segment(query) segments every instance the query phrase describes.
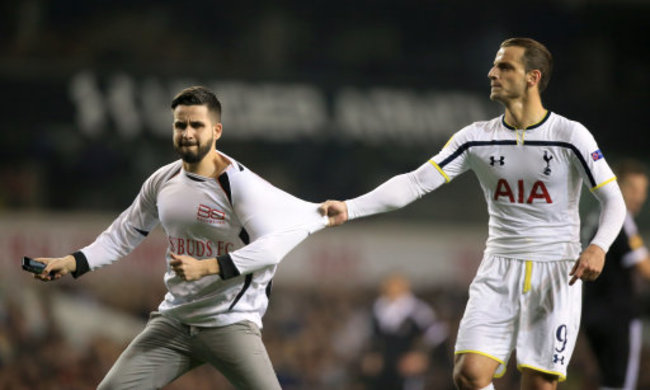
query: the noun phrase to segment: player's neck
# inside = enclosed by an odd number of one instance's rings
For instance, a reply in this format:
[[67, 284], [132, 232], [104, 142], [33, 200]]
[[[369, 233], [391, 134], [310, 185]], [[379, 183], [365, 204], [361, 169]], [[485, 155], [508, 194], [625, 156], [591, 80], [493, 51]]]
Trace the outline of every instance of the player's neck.
[[521, 99], [517, 99], [506, 103], [505, 118], [506, 123], [518, 129], [524, 129], [540, 122], [547, 115], [547, 110], [543, 107], [539, 95], [534, 95], [534, 96]]
[[226, 157], [219, 153], [218, 153], [216, 149], [212, 149], [208, 154], [206, 154], [202, 160], [196, 163], [191, 163], [183, 162], [183, 170], [205, 177], [216, 178], [221, 174], [230, 163], [230, 162]]

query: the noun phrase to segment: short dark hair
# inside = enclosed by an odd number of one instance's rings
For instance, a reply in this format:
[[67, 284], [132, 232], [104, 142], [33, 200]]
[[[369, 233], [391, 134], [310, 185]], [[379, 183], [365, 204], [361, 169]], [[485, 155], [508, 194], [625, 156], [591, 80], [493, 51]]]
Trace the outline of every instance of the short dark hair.
[[202, 86], [193, 86], [181, 90], [174, 98], [171, 103], [171, 109], [174, 110], [179, 105], [206, 105], [209, 111], [216, 114], [219, 121], [221, 117], [221, 103], [213, 92], [207, 88]]
[[628, 158], [618, 162], [614, 166], [614, 171], [616, 174], [619, 181], [623, 180], [629, 175], [635, 175], [633, 174], [648, 176], [648, 172], [646, 166], [638, 160]]
[[514, 46], [524, 48], [523, 61], [526, 72], [537, 69], [541, 72], [541, 78], [538, 85], [540, 93], [546, 89], [550, 80], [553, 68], [553, 59], [550, 52], [542, 43], [530, 38], [509, 38], [502, 42], [500, 46], [501, 48]]

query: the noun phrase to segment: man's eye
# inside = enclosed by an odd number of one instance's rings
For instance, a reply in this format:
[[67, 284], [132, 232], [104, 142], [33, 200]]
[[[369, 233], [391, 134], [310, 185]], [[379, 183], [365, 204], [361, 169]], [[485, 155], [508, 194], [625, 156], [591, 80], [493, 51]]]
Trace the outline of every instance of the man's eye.
[[185, 129], [187, 126], [187, 124], [185, 123], [180, 122], [176, 122], [174, 125], [175, 128], [181, 130]]

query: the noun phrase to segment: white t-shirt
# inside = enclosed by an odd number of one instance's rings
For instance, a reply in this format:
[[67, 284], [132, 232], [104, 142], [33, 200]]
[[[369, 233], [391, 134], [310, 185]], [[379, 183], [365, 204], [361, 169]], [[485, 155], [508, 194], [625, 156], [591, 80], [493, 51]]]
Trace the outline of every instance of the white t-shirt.
[[[317, 204], [301, 200], [273, 186], [230, 157], [226, 156], [232, 163], [217, 179], [204, 177], [185, 171], [180, 160], [160, 168], [146, 180], [134, 202], [91, 244], [81, 250], [91, 270], [113, 263], [131, 252], [160, 222], [169, 241], [166, 258], [167, 268], [164, 278], [168, 291], [158, 309], [165, 315], [175, 318], [188, 325], [201, 326], [222, 326], [245, 320], [252, 321], [261, 327], [261, 319], [267, 307], [271, 281], [281, 259], [310, 234], [327, 226], [327, 218], [320, 215]], [[230, 265], [231, 271], [225, 279], [217, 275], [206, 276], [196, 281], [187, 282], [176, 275], [169, 265], [171, 252], [200, 259], [219, 257]]]

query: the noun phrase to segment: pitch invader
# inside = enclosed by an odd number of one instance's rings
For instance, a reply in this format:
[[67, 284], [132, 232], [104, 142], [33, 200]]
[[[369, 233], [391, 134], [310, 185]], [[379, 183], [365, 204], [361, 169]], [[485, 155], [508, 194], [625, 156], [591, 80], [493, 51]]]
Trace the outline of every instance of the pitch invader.
[[[511, 353], [516, 350], [518, 367], [522, 372], [522, 388], [529, 390], [553, 390], [564, 379], [578, 332], [581, 306], [581, 281], [593, 281], [603, 268], [605, 254], [623, 224], [625, 206], [616, 180], [593, 137], [583, 125], [544, 109], [540, 94], [549, 83], [552, 67], [552, 55], [542, 44], [529, 38], [511, 38], [501, 44], [488, 75], [491, 87], [490, 98], [505, 105], [505, 114], [488, 121], [474, 123], [457, 132], [438, 154], [414, 171], [393, 177], [369, 193], [347, 201], [327, 201], [321, 205], [321, 212], [329, 216], [331, 225], [338, 225], [348, 220], [400, 208], [430, 192], [464, 172], [472, 169], [480, 183], [488, 206], [489, 218], [489, 234], [483, 259], [470, 288], [468, 302], [460, 324], [455, 347], [454, 383], [460, 390], [478, 390], [493, 389], [492, 378], [502, 376]], [[583, 182], [600, 202], [602, 210], [598, 230], [586, 249], [580, 252], [578, 203]]]
[[281, 387], [261, 338], [262, 318], [267, 310], [272, 283], [278, 264], [287, 253], [309, 235], [325, 227], [327, 220], [318, 213], [318, 205], [297, 198], [273, 186], [216, 147], [222, 134], [221, 103], [213, 92], [203, 87], [190, 87], [181, 91], [172, 101], [174, 148], [181, 158], [160, 168], [146, 180], [133, 203], [92, 243], [71, 255], [59, 258], [36, 258], [37, 262], [45, 264], [36, 277], [44, 281], [57, 280], [69, 273], [76, 277], [116, 262], [137, 247], [156, 226], [162, 225], [169, 243], [165, 259], [167, 267], [164, 277], [167, 293], [141, 333], [132, 341], [100, 383], [97, 389], [159, 389], [201, 364], [208, 363], [215, 367], [237, 388], [267, 390]]

